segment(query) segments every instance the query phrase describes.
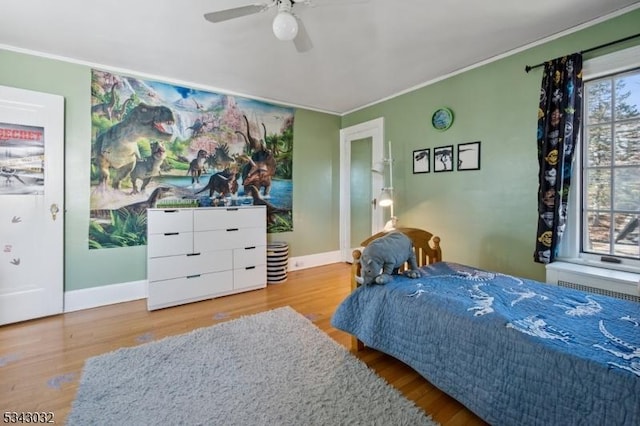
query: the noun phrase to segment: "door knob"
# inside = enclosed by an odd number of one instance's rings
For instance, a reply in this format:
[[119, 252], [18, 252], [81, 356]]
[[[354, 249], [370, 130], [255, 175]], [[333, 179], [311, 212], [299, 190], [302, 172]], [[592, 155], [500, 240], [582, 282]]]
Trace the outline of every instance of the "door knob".
[[59, 212], [59, 208], [57, 204], [56, 203], [52, 203], [50, 207], [50, 212], [53, 220], [55, 221], [57, 217], [57, 213]]

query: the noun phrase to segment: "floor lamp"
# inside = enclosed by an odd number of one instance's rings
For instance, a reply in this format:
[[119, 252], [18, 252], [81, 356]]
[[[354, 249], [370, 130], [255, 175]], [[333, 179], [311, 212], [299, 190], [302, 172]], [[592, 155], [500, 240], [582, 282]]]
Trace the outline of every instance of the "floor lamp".
[[392, 155], [391, 140], [388, 143], [388, 157], [383, 159], [383, 163], [389, 167], [389, 187], [383, 187], [380, 197], [379, 204], [382, 207], [390, 207], [390, 220], [384, 225], [384, 231], [389, 231], [396, 228], [397, 220], [394, 214], [393, 181], [393, 159]]

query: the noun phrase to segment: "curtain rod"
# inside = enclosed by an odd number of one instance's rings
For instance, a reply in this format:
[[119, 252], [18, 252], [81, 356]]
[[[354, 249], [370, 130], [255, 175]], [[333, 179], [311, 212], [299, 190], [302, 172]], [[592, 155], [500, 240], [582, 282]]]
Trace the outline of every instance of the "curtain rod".
[[[580, 51], [579, 53], [582, 54], [588, 53], [593, 51], [614, 45], [620, 43], [636, 38], [640, 37], [640, 33], [633, 35], [620, 39], [604, 44], [595, 47]], [[546, 63], [545, 62], [532, 66], [528, 66], [530, 65], [525, 66], [525, 72], [528, 73], [533, 69], [543, 66]]]

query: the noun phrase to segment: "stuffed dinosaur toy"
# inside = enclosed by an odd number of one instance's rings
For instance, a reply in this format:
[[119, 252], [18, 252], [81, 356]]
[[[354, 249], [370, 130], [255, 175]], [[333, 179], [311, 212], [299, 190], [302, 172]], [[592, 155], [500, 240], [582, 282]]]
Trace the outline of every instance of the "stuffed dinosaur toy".
[[379, 284], [385, 284], [391, 281], [393, 273], [397, 273], [399, 267], [408, 262], [410, 269], [403, 273], [410, 278], [417, 278], [421, 276], [417, 263], [412, 241], [404, 234], [397, 231], [393, 231], [373, 241], [367, 246], [363, 250], [360, 260], [361, 266], [361, 276], [356, 278], [357, 282], [362, 285]]

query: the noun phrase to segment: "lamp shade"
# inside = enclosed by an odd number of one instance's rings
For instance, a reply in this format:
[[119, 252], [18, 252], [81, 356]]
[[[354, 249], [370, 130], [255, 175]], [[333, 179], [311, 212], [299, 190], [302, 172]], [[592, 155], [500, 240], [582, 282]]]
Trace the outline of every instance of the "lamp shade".
[[380, 196], [379, 205], [383, 207], [388, 207], [392, 205], [393, 203], [393, 199], [391, 195], [391, 189], [389, 188], [384, 188]]
[[278, 39], [284, 41], [288, 41], [292, 40], [296, 37], [298, 30], [298, 24], [296, 18], [288, 12], [284, 11], [280, 11], [276, 16], [273, 21], [272, 28], [275, 35]]

